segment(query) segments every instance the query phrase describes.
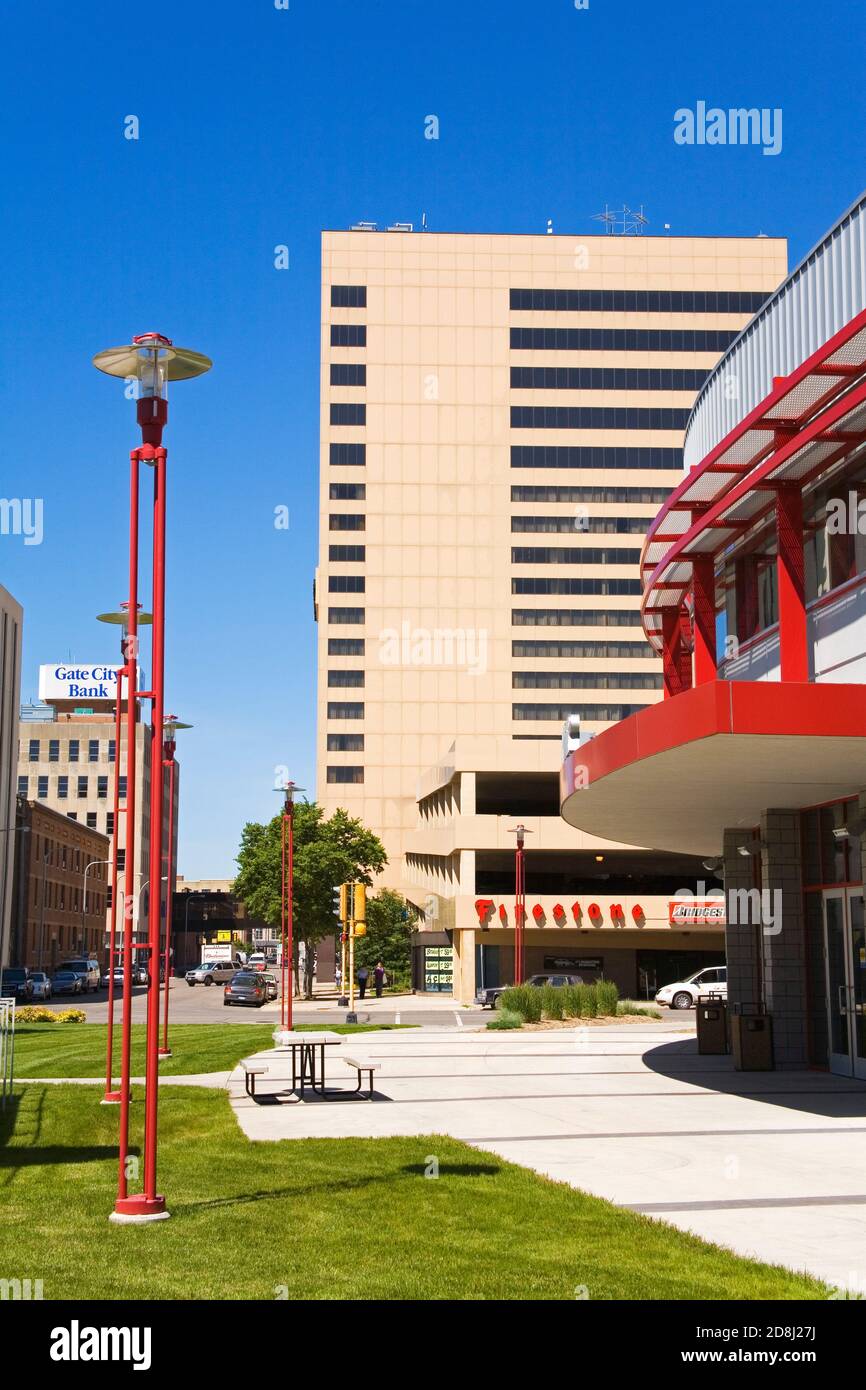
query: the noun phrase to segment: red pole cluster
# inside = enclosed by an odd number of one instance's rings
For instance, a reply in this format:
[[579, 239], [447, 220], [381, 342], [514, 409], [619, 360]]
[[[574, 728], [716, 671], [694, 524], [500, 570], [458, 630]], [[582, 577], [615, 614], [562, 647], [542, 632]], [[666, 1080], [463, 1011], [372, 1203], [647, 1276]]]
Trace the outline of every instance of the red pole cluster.
[[[131, 454], [129, 625], [127, 639], [127, 738], [128, 758], [123, 1023], [119, 1173], [115, 1220], [148, 1220], [167, 1216], [164, 1196], [156, 1192], [158, 1108], [159, 1014], [159, 974], [161, 939], [163, 839], [163, 771], [166, 487], [166, 449], [153, 442], [165, 419], [156, 424], [142, 421], [145, 443]], [[132, 935], [135, 895], [135, 766], [136, 698], [146, 693], [151, 700], [149, 881], [147, 962], [148, 966], [143, 1193], [129, 1196], [128, 1173], [131, 1036]], [[153, 468], [152, 680], [149, 692], [137, 692], [137, 653], [139, 466], [143, 460]]]

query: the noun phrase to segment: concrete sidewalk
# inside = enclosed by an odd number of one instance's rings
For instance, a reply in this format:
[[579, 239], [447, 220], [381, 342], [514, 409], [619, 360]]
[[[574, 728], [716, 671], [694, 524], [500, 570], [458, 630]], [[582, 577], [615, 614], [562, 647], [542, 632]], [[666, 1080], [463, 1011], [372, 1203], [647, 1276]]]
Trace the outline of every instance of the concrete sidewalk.
[[[654, 1216], [746, 1255], [812, 1273], [835, 1285], [866, 1292], [866, 1085], [815, 1072], [734, 1073], [729, 1057], [698, 1057], [694, 1039], [654, 1024], [527, 1033], [417, 1032], [350, 1036], [345, 1040], [346, 1055], [380, 1062], [375, 1102], [331, 1103], [318, 1097], [287, 1105], [268, 1095], [286, 1087], [285, 1057], [275, 1061], [275, 1078], [260, 1078], [261, 1104], [246, 1098], [240, 1071], [231, 1077], [229, 1093], [240, 1126], [252, 1140], [312, 1137], [368, 1137], [444, 1133], [639, 1212]], [[328, 1085], [351, 1089], [353, 1077], [335, 1048], [327, 1057]]]

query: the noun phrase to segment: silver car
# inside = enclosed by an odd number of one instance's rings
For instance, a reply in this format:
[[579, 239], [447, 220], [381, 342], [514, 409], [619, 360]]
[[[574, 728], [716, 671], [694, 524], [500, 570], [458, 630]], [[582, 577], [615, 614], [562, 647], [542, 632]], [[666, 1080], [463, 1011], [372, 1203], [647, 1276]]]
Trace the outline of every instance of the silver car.
[[187, 972], [185, 978], [188, 985], [193, 988], [197, 983], [209, 986], [216, 982], [223, 983], [230, 981], [240, 967], [232, 962], [220, 961], [212, 961], [203, 963]]
[[45, 972], [32, 972], [30, 978], [33, 987], [32, 1000], [50, 1000], [52, 996], [52, 986], [50, 977]]

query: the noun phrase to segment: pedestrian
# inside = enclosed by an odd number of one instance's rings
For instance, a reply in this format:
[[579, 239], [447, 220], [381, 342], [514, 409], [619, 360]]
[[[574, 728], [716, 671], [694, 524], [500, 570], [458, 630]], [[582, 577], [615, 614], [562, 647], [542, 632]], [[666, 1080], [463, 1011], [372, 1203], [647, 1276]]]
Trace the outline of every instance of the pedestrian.
[[378, 960], [374, 970], [375, 993], [377, 998], [381, 998], [385, 981], [385, 972], [382, 960]]
[[335, 983], [338, 994], [341, 993], [342, 977], [342, 972], [340, 964], [338, 962], [335, 967]]
[[362, 1001], [365, 997], [365, 992], [369, 976], [369, 972], [366, 966], [363, 965], [358, 968], [357, 975], [359, 990], [359, 996]]

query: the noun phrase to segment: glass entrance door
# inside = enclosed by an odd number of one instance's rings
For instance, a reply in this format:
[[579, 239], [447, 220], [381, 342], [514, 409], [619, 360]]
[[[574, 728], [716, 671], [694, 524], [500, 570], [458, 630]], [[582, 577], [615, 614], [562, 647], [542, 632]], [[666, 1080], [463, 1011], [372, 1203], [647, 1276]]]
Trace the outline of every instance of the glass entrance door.
[[841, 889], [824, 890], [824, 916], [830, 1070], [838, 1074], [866, 1079], [866, 924], [864, 920], [863, 889]]

